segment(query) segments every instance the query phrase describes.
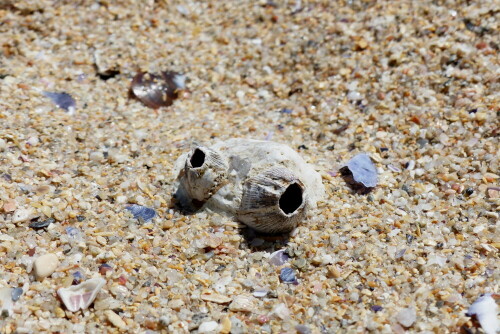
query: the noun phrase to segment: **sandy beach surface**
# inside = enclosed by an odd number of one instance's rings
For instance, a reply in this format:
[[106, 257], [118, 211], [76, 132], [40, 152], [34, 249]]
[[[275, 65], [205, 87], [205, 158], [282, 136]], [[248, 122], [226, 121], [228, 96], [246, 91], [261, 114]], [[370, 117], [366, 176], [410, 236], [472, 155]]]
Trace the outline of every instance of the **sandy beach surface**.
[[[327, 333], [485, 333], [477, 320], [466, 315], [470, 305], [484, 293], [500, 294], [499, 248], [500, 166], [499, 1], [265, 1], [106, 1], [0, 1], [0, 333]], [[189, 214], [176, 207], [176, 159], [199, 143], [209, 145], [232, 138], [270, 140], [289, 145], [320, 173], [327, 195], [291, 234], [272, 236], [256, 233], [230, 217], [205, 210]], [[151, 110], [131, 94], [132, 78], [139, 72], [175, 71], [186, 76], [186, 86], [171, 106]], [[378, 172], [378, 185], [369, 192], [353, 190], [339, 170], [361, 151], [369, 155]], [[131, 205], [144, 206], [142, 219], [130, 212]]]

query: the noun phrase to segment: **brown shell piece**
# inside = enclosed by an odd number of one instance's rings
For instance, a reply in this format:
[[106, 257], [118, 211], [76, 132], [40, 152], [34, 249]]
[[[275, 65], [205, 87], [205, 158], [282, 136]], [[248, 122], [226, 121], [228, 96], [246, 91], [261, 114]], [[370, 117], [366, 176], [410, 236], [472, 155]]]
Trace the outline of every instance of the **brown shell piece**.
[[184, 172], [186, 183], [187, 181], [186, 189], [192, 199], [203, 202], [209, 198], [223, 185], [226, 178], [226, 174], [228, 169], [228, 165], [224, 158], [217, 152], [207, 147], [199, 146], [192, 150], [188, 155], [185, 163]]
[[306, 215], [307, 198], [306, 197], [304, 184], [289, 170], [285, 168], [272, 168], [247, 180], [243, 187], [243, 192], [241, 204], [237, 214], [239, 220], [258, 231], [266, 233], [286, 233], [292, 231], [300, 221], [304, 219]]
[[184, 75], [171, 71], [165, 71], [158, 74], [143, 72], [138, 73], [133, 79], [131, 88], [134, 96], [148, 107], [155, 109], [165, 106], [170, 106], [177, 97], [179, 90], [184, 88], [184, 82], [185, 78]]

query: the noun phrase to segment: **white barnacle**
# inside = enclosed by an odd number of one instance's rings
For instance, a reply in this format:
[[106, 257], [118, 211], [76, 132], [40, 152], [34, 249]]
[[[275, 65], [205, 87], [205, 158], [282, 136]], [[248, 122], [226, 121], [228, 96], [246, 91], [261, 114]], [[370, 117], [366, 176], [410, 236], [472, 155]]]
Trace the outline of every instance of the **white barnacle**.
[[226, 178], [226, 174], [228, 169], [228, 165], [224, 158], [221, 154], [207, 147], [200, 146], [193, 149], [188, 155], [185, 162], [184, 170], [185, 180], [184, 178], [186, 191], [192, 199], [203, 202], [213, 195], [224, 182]]
[[304, 184], [290, 170], [283, 168], [273, 168], [246, 180], [244, 184], [241, 205], [237, 211], [237, 216], [238, 220], [259, 231], [270, 233], [282, 233], [292, 231], [305, 216], [307, 205], [307, 201]]

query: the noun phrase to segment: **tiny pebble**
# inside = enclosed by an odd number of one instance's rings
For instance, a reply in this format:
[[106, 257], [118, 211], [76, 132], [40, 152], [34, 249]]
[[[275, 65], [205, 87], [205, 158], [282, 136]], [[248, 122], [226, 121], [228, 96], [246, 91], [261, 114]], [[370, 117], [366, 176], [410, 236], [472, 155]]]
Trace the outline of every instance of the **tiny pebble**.
[[403, 326], [407, 328], [412, 326], [416, 320], [416, 310], [413, 308], [406, 308], [402, 310], [396, 315], [396, 320]]
[[24, 222], [31, 219], [33, 214], [33, 213], [32, 209], [20, 208], [13, 213], [12, 217], [12, 221], [13, 223], [17, 223]]
[[139, 205], [135, 204], [128, 206], [125, 208], [132, 213], [135, 219], [141, 219], [145, 222], [147, 222], [153, 219], [156, 215], [156, 213], [154, 209]]
[[121, 317], [111, 310], [107, 310], [106, 309], [105, 314], [109, 322], [114, 326], [120, 329], [124, 329], [126, 328], [126, 324], [122, 319]]
[[198, 333], [214, 333], [216, 330], [218, 326], [218, 323], [215, 321], [206, 321], [208, 322], [204, 322], [199, 326], [198, 331]]
[[103, 264], [101, 264], [98, 269], [100, 274], [102, 275], [106, 275], [106, 273], [113, 270], [113, 268], [109, 265], [105, 263]]
[[254, 308], [254, 301], [253, 303], [254, 298], [249, 296], [241, 295], [235, 297], [229, 306], [229, 310], [237, 312], [251, 312]]
[[77, 285], [81, 283], [85, 278], [83, 274], [79, 271], [76, 271], [72, 273], [73, 279], [72, 285]]
[[19, 300], [19, 299], [23, 293], [23, 289], [21, 288], [13, 288], [11, 292], [11, 295], [12, 301], [15, 301]]
[[312, 332], [310, 328], [308, 326], [304, 325], [297, 325], [295, 328], [297, 332], [297, 333], [302, 334], [311, 334]]
[[59, 264], [59, 261], [56, 255], [51, 253], [49, 253], [38, 257], [34, 262], [34, 271], [35, 275], [38, 280], [42, 280], [47, 277], [51, 275], [56, 269]]
[[260, 315], [257, 317], [257, 321], [261, 324], [264, 324], [268, 322], [270, 320], [268, 316], [266, 315]]
[[373, 305], [371, 308], [372, 311], [374, 312], [378, 312], [383, 310], [383, 307], [378, 305]]

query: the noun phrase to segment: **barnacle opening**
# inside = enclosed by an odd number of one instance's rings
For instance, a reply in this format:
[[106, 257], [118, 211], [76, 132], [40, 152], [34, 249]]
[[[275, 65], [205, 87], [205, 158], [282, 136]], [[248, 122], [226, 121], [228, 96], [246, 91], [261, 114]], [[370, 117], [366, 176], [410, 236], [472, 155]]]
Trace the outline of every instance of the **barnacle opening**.
[[192, 156], [190, 160], [191, 166], [194, 168], [198, 168], [202, 166], [204, 164], [205, 160], [205, 154], [201, 149], [197, 148], [194, 151]]
[[279, 207], [286, 215], [294, 213], [302, 204], [303, 202], [303, 190], [301, 186], [296, 183], [292, 183], [294, 184], [289, 185], [285, 191], [281, 196], [279, 200]]

